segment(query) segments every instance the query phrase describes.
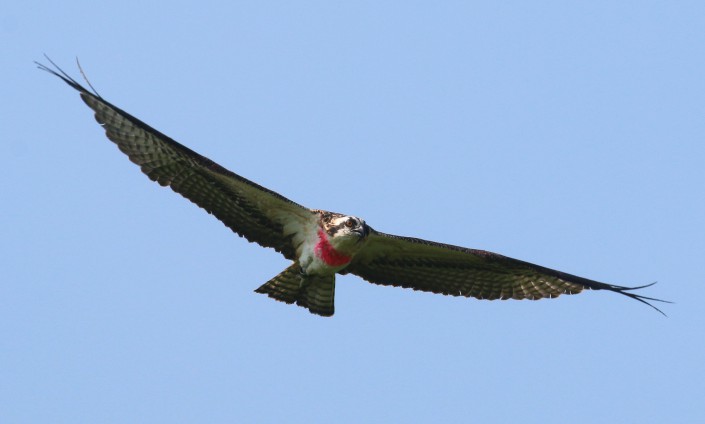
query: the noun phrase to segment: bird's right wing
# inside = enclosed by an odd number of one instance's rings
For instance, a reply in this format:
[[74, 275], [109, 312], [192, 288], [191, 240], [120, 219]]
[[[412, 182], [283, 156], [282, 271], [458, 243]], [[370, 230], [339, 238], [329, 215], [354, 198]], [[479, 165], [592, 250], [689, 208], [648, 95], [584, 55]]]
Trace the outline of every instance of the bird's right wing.
[[289, 259], [295, 260], [295, 248], [292, 239], [302, 228], [315, 222], [316, 213], [282, 196], [228, 170], [182, 145], [131, 115], [108, 102], [97, 94], [88, 90], [71, 78], [50, 60], [55, 70], [37, 62], [39, 68], [57, 76], [80, 93], [82, 99], [95, 113], [95, 118], [104, 128], [109, 139], [152, 180], [169, 187], [216, 217], [237, 234], [263, 246], [273, 248]]

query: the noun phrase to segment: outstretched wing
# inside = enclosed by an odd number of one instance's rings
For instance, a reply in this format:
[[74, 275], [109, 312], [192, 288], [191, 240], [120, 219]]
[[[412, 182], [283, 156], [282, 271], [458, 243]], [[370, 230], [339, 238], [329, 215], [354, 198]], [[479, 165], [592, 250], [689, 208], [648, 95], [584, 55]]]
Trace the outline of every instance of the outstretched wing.
[[645, 287], [625, 287], [602, 283], [489, 252], [433, 242], [419, 239], [385, 234], [372, 230], [366, 245], [355, 257], [343, 273], [352, 273], [374, 284], [397, 286], [447, 295], [473, 297], [480, 299], [531, 299], [552, 298], [564, 294], [575, 294], [587, 289], [613, 291], [645, 303], [663, 313], [645, 300], [662, 301], [657, 299], [636, 295], [628, 291]]
[[276, 193], [229, 171], [221, 166], [182, 145], [105, 100], [96, 93], [89, 91], [70, 77], [51, 61], [56, 70], [37, 63], [40, 68], [60, 78], [79, 92], [82, 99], [95, 113], [96, 120], [104, 127], [108, 139], [112, 141], [152, 180], [175, 191], [215, 216], [234, 232], [250, 241], [277, 250], [289, 259], [294, 260], [296, 253], [291, 239], [300, 228], [315, 221], [315, 213]]

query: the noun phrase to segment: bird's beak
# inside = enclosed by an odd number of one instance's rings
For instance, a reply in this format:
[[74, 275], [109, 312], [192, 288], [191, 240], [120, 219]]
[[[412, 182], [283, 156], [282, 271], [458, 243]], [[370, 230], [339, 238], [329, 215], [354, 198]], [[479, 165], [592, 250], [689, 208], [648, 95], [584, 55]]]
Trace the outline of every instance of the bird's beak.
[[362, 239], [364, 239], [369, 235], [370, 231], [370, 227], [365, 223], [364, 222], [361, 228], [358, 232], [361, 236]]

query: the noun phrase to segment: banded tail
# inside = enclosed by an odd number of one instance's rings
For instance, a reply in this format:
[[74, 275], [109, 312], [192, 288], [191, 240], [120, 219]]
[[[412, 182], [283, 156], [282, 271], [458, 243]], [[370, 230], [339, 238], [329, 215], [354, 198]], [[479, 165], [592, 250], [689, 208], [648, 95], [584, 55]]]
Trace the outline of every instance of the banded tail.
[[258, 288], [254, 292], [265, 294], [274, 299], [290, 304], [295, 303], [299, 306], [309, 309], [311, 313], [323, 316], [333, 316], [334, 310], [335, 275], [323, 276], [303, 274], [298, 263], [294, 263], [279, 274]]

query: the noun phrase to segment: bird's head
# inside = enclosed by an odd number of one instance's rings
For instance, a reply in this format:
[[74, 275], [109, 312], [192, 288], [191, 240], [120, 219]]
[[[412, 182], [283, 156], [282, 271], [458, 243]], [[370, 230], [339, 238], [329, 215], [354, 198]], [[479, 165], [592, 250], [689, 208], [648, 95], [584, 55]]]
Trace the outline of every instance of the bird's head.
[[321, 214], [321, 228], [324, 230], [334, 247], [338, 248], [342, 247], [359, 245], [366, 240], [370, 232], [370, 227], [361, 219], [357, 217], [328, 212]]

